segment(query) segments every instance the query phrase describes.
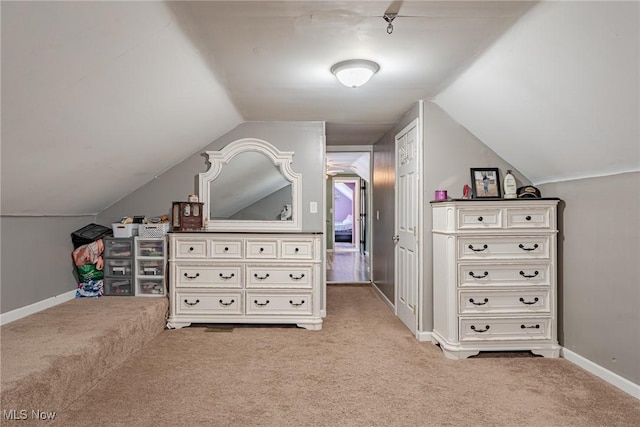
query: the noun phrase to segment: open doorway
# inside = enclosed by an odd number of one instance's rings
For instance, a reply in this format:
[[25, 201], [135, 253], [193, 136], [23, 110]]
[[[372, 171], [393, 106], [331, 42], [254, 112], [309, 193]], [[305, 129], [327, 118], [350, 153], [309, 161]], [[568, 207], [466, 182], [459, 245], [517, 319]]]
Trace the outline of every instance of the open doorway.
[[328, 283], [371, 283], [369, 256], [371, 241], [369, 234], [371, 228], [369, 215], [371, 198], [369, 192], [371, 152], [371, 147], [359, 147], [359, 151], [346, 150], [342, 147], [327, 147], [327, 210], [326, 245], [327, 249], [326, 264], [326, 278]]
[[351, 252], [356, 251], [361, 251], [360, 226], [360, 207], [359, 196], [360, 178], [339, 178], [335, 177], [333, 181], [333, 195], [334, 199], [333, 218], [333, 227], [334, 249], [335, 252], [347, 251]]

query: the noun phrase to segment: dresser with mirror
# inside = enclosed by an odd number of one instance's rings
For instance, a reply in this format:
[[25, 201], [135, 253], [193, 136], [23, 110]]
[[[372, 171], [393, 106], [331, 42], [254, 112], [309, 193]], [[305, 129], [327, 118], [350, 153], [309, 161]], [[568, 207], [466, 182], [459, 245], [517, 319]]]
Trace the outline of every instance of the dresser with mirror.
[[202, 204], [203, 229], [169, 233], [170, 312], [167, 327], [180, 328], [197, 323], [294, 324], [310, 330], [319, 330], [322, 326], [321, 308], [322, 290], [322, 234], [302, 232], [301, 209], [301, 188], [303, 175], [292, 169], [294, 153], [281, 151], [266, 141], [250, 138], [233, 141], [219, 151], [206, 151], [211, 166], [206, 172], [199, 174], [199, 200]]

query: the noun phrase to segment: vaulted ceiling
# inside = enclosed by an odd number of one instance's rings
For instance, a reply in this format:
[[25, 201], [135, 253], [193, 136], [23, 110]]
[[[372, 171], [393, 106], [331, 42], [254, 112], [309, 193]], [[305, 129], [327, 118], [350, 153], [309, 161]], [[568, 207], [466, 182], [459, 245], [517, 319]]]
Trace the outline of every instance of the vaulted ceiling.
[[[639, 170], [639, 8], [637, 2], [610, 2], [398, 1], [361, 1], [93, 2], [1, 2], [2, 66], [2, 214], [29, 215], [95, 214], [199, 150], [244, 121], [326, 120], [328, 145], [374, 144], [417, 99], [432, 100], [535, 183]], [[340, 85], [329, 70], [333, 63], [349, 58], [366, 58], [380, 63], [380, 70], [367, 85], [353, 90]], [[387, 34], [386, 13], [397, 13], [391, 34]]]

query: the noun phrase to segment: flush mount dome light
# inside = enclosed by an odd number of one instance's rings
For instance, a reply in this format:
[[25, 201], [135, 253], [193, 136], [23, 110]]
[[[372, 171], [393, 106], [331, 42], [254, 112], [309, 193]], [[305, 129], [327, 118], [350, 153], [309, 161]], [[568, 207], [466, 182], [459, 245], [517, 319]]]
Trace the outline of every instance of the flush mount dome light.
[[340, 62], [331, 67], [331, 71], [342, 84], [348, 87], [356, 88], [366, 83], [380, 68], [378, 64], [369, 60], [354, 59]]

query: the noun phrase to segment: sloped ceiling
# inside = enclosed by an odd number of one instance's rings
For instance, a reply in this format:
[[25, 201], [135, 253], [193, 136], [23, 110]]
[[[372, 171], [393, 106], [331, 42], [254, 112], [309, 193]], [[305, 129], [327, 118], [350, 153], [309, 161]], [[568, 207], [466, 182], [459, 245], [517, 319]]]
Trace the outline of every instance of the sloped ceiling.
[[[6, 215], [94, 215], [245, 121], [292, 120], [327, 121], [327, 144], [373, 144], [417, 99], [434, 99], [441, 107], [535, 183], [638, 169], [638, 2], [628, 2], [390, 1], [380, 2], [359, 1], [102, 2], [1, 2], [2, 46], [1, 214]], [[340, 86], [328, 70], [334, 62], [356, 57], [378, 60], [382, 69], [368, 84], [356, 90]], [[391, 9], [399, 12], [389, 36], [382, 15]]]
[[2, 1], [2, 214], [33, 215], [45, 214], [54, 215], [95, 214], [144, 184], [242, 122], [242, 118], [205, 61], [178, 24], [175, 15], [161, 2], [11, 2]]
[[537, 5], [497, 41], [493, 46], [446, 89], [435, 97], [434, 101], [487, 145], [536, 184], [640, 170], [640, 2], [544, 2]]

